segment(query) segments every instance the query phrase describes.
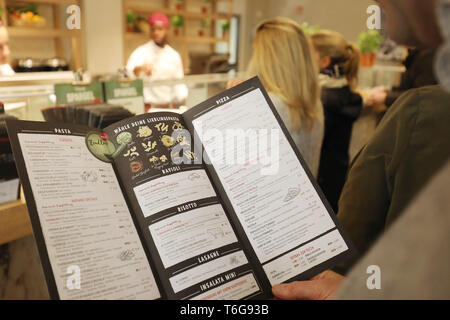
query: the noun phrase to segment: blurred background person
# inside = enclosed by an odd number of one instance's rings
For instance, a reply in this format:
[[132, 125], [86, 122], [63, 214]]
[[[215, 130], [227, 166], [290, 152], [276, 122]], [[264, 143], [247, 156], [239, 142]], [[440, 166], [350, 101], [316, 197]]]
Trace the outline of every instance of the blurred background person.
[[[448, 248], [450, 219], [448, 213], [449, 204], [447, 187], [450, 176], [450, 130], [448, 126], [450, 118], [450, 88], [449, 65], [450, 20], [447, 0], [377, 0], [387, 12], [387, 30], [393, 40], [406, 45], [424, 48], [436, 48], [443, 44], [443, 35], [447, 42], [439, 50], [439, 57], [436, 61], [436, 71], [443, 86], [431, 86], [411, 90], [398, 99], [387, 113], [374, 137], [361, 153], [351, 168], [340, 202], [339, 219], [361, 253], [366, 255], [351, 271], [343, 285], [344, 277], [337, 273], [328, 270], [309, 280], [274, 286], [273, 292], [276, 297], [283, 299], [330, 299], [334, 298], [353, 299], [449, 299], [450, 291], [448, 272], [450, 259]], [[369, 290], [367, 284], [367, 267], [376, 264], [381, 270], [381, 290]], [[436, 14], [439, 2], [441, 22], [440, 27]], [[382, 236], [369, 251], [370, 247], [378, 236]]]
[[182, 79], [184, 75], [182, 60], [178, 52], [173, 49], [168, 43], [168, 37], [170, 24], [167, 15], [160, 13], [155, 13], [149, 16], [149, 22], [151, 29], [151, 40], [147, 43], [137, 48], [131, 55], [127, 63], [127, 68], [130, 73], [144, 80], [144, 97], [147, 105], [147, 112], [150, 107], [157, 108], [167, 108], [174, 105], [177, 106], [184, 104], [188, 94], [187, 86], [183, 84], [172, 86], [149, 86], [145, 81], [168, 80], [173, 79]]
[[[318, 71], [311, 46], [306, 36], [298, 24], [292, 20], [287, 18], [279, 17], [263, 21], [256, 27], [256, 34], [253, 44], [253, 53], [249, 65], [248, 71], [251, 76], [257, 75], [268, 92], [272, 101], [313, 175], [317, 177], [324, 131], [323, 109], [320, 99], [320, 88], [318, 80]], [[228, 84], [229, 87], [235, 85], [241, 81], [233, 81]]]
[[[450, 157], [450, 133], [448, 124], [450, 120], [449, 95], [441, 86], [427, 86], [409, 90], [396, 100], [383, 118], [373, 136], [354, 161], [350, 170], [339, 201], [338, 219], [353, 241], [360, 254], [364, 254], [381, 234], [392, 224], [425, 185], [446, 163]], [[442, 38], [436, 22], [436, 0], [425, 2], [417, 0], [377, 0], [386, 9], [387, 19], [386, 27], [389, 35], [395, 42], [411, 47], [416, 47], [422, 50], [437, 48]], [[355, 260], [350, 260], [335, 269], [344, 274], [354, 264]]]
[[334, 211], [338, 213], [338, 202], [346, 177], [349, 166], [349, 148], [353, 124], [361, 112], [363, 105], [362, 97], [355, 92], [360, 61], [360, 54], [358, 49], [352, 44], [346, 41], [342, 35], [336, 32], [327, 30], [322, 30], [312, 34], [311, 39], [320, 71], [319, 80], [322, 90], [321, 97], [325, 118], [325, 133], [321, 153], [318, 177], [318, 182]]
[[403, 63], [406, 69], [405, 73], [402, 74], [400, 85], [392, 88], [392, 89], [382, 86], [376, 87], [370, 91], [368, 99], [366, 103], [367, 106], [377, 106], [384, 105], [389, 108], [402, 94], [411, 89], [423, 87], [429, 85], [436, 85], [437, 81], [434, 74], [433, 63], [436, 52], [436, 48], [410, 48], [408, 51], [408, 55]]
[[9, 64], [10, 49], [9, 44], [9, 38], [7, 29], [3, 25], [2, 21], [0, 21], [0, 76], [5, 75], [12, 75], [15, 73]]

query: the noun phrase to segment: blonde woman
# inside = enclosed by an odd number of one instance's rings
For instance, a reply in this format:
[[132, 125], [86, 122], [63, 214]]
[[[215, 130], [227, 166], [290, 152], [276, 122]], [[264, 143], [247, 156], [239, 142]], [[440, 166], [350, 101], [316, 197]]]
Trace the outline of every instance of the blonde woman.
[[360, 55], [359, 50], [339, 33], [328, 30], [322, 30], [312, 34], [311, 39], [320, 71], [319, 80], [322, 87], [321, 97], [325, 116], [325, 134], [322, 147], [318, 178], [319, 184], [333, 209], [338, 213], [338, 201], [345, 182], [350, 161], [349, 148], [353, 125], [362, 110], [363, 104], [361, 96], [355, 92], [360, 61]]
[[272, 101], [313, 174], [317, 176], [319, 164], [321, 147], [324, 134], [323, 111], [320, 99], [320, 89], [318, 81], [318, 72], [311, 47], [307, 38], [297, 23], [290, 19], [278, 17], [264, 21], [258, 26], [253, 46], [253, 54], [249, 67], [249, 72], [251, 76], [257, 75], [268, 92]]

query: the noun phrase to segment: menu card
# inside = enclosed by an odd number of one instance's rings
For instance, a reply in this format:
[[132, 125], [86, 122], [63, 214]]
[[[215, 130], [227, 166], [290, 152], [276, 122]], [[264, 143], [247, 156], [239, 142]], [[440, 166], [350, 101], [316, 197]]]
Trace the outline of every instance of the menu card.
[[353, 246], [343, 232], [258, 78], [253, 78], [202, 103], [183, 114], [166, 112], [141, 115], [118, 122], [101, 131], [77, 125], [13, 121], [7, 124], [33, 227], [50, 292], [54, 299], [259, 299], [271, 297], [271, 287], [275, 284], [311, 278], [353, 253]]

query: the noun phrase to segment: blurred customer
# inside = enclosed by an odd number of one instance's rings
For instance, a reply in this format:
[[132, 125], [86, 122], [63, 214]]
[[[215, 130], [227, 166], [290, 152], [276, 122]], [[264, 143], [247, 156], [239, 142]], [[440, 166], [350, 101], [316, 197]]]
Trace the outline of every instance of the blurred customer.
[[[374, 247], [367, 257], [370, 265], [386, 265], [389, 282], [380, 293], [380, 298], [449, 298], [448, 264], [450, 259], [447, 247], [449, 226], [448, 211], [449, 201], [446, 186], [449, 180], [448, 166], [450, 159], [450, 129], [447, 125], [450, 121], [450, 38], [450, 0], [377, 0], [387, 12], [387, 29], [393, 39], [406, 45], [435, 48], [442, 44], [444, 35], [447, 42], [440, 48], [436, 68], [439, 80], [446, 88], [435, 86], [412, 90], [400, 98], [388, 112], [372, 140], [359, 156], [351, 170], [340, 201], [340, 220], [361, 252], [365, 253], [376, 238], [395, 221], [398, 221]], [[327, 271], [310, 280], [273, 287], [274, 296], [284, 299], [322, 299], [333, 298], [343, 279], [338, 273]], [[367, 294], [361, 297], [358, 290], [352, 291], [352, 283], [347, 282], [347, 293], [343, 292], [340, 297], [351, 298], [366, 298]], [[438, 171], [442, 170], [421, 198], [418, 193]], [[359, 265], [349, 276], [350, 280], [357, 281], [362, 269], [368, 266]], [[440, 2], [441, 27], [438, 22], [436, 9]], [[402, 217], [396, 220], [411, 202], [412, 206]], [[362, 288], [367, 280], [366, 276], [364, 283], [353, 283], [354, 287]]]
[[[417, 45], [423, 47], [437, 47], [443, 42], [442, 35], [446, 36], [447, 44], [441, 47], [436, 69], [440, 81], [449, 91], [440, 86], [433, 86], [413, 90], [399, 99], [388, 112], [375, 136], [353, 165], [340, 202], [340, 220], [363, 254], [375, 238], [397, 218], [411, 201], [409, 209], [376, 244], [364, 260], [351, 273], [338, 298], [344, 298], [432, 298], [449, 299], [448, 264], [450, 260], [448, 246], [449, 227], [447, 186], [449, 181], [450, 133], [448, 126], [450, 119], [450, 68], [450, 0], [441, 0], [440, 12], [442, 32], [440, 32], [435, 10], [440, 0], [427, 1], [417, 0], [376, 0], [385, 8], [387, 15], [387, 28], [393, 39], [406, 45]], [[273, 287], [274, 296], [284, 299], [322, 299], [333, 298], [341, 285], [343, 277], [331, 271], [327, 271], [310, 280]], [[366, 285], [367, 275], [361, 280], [361, 273], [368, 268], [366, 264], [383, 266], [382, 273], [386, 272], [388, 282], [382, 282], [381, 290], [371, 295]], [[435, 174], [437, 178], [418, 197], [418, 193]]]
[[[439, 86], [429, 86], [408, 91], [399, 98], [386, 114], [369, 143], [360, 153], [352, 165], [339, 202], [339, 219], [362, 255], [368, 250], [378, 236], [396, 219], [418, 192], [439, 169], [450, 159], [450, 110], [449, 106], [450, 94]], [[379, 0], [387, 12], [387, 30], [393, 40], [404, 45], [417, 47], [423, 50], [438, 47], [442, 39], [436, 20], [435, 6], [438, 0], [424, 2], [417, 0]], [[340, 271], [345, 272], [355, 261], [350, 261], [342, 265]]]
[[331, 31], [323, 30], [313, 34], [311, 38], [320, 70], [319, 81], [322, 88], [321, 100], [323, 105], [325, 118], [325, 133], [321, 153], [318, 180], [320, 186], [335, 212], [338, 212], [338, 202], [346, 177], [349, 166], [349, 147], [353, 125], [362, 110], [363, 104], [361, 96], [355, 91], [360, 60], [359, 50], [352, 44], [347, 42], [341, 34]]
[[7, 29], [3, 25], [1, 21], [0, 22], [0, 76], [5, 75], [3, 76], [10, 75], [14, 75], [14, 71], [8, 63], [10, 54], [9, 39], [8, 33]]
[[320, 157], [320, 152], [324, 134], [323, 115], [323, 109], [320, 100], [320, 87], [318, 81], [318, 72], [312, 49], [307, 38], [298, 24], [288, 18], [275, 18], [264, 21], [257, 27], [257, 31], [253, 46], [253, 55], [250, 62], [249, 71], [250, 75], [258, 75], [297, 146], [313, 174], [317, 177]]
[[437, 83], [433, 68], [433, 63], [436, 51], [433, 47], [426, 49], [408, 49], [408, 56], [404, 62], [406, 68], [406, 72], [402, 76], [400, 85], [391, 89], [391, 90], [385, 87], [377, 87], [372, 90], [366, 103], [369, 106], [385, 105], [388, 107], [392, 106], [395, 101], [404, 93], [410, 89], [423, 87], [429, 85], [436, 85]]
[[[167, 16], [161, 13], [155, 13], [149, 16], [149, 23], [151, 27], [151, 33], [152, 39], [148, 43], [137, 48], [131, 55], [127, 64], [127, 69], [136, 76], [148, 81], [176, 79], [182, 79], [184, 75], [182, 60], [180, 56], [168, 43], [168, 37], [170, 24]], [[145, 102], [152, 107], [168, 107], [172, 104], [179, 105], [184, 104], [188, 94], [188, 90], [185, 85], [181, 84], [173, 86], [144, 86], [144, 94]]]

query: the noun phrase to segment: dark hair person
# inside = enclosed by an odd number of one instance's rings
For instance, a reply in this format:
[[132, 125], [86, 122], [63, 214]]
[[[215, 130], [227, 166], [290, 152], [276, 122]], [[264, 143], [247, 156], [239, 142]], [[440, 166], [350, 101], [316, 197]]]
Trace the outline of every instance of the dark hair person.
[[[450, 286], [448, 274], [450, 259], [448, 247], [450, 221], [448, 213], [449, 206], [448, 191], [450, 148], [450, 105], [450, 82], [449, 78], [450, 50], [448, 42], [439, 51], [436, 68], [438, 79], [449, 91], [441, 86], [432, 86], [411, 90], [398, 99], [387, 113], [369, 144], [364, 148], [352, 166], [340, 200], [339, 219], [362, 254], [366, 253], [384, 231], [390, 228], [361, 263], [351, 272], [338, 298], [345, 298], [450, 299]], [[415, 0], [378, 0], [387, 13], [387, 30], [391, 38], [399, 43], [422, 48], [435, 48], [443, 44], [443, 37], [450, 40], [450, 4], [448, 0], [433, 0], [429, 1]], [[276, 297], [283, 299], [329, 299], [335, 297], [344, 277], [332, 271], [326, 271], [310, 280], [275, 286], [272, 291]], [[367, 263], [378, 265], [391, 282], [380, 290], [370, 293], [366, 286], [367, 274], [362, 275], [368, 267]], [[419, 196], [422, 190], [431, 179], [432, 184]], [[436, 13], [439, 2], [441, 27]], [[409, 210], [403, 213], [410, 204]], [[432, 179], [437, 174], [436, 180]]]
[[359, 50], [339, 33], [328, 30], [320, 30], [312, 35], [311, 39], [320, 71], [319, 80], [322, 90], [321, 98], [324, 110], [325, 124], [325, 132], [321, 152], [318, 178], [318, 182], [334, 211], [338, 212], [338, 202], [347, 174], [349, 166], [349, 148], [353, 125], [362, 110], [363, 104], [361, 96], [355, 92], [360, 61], [360, 55]]

